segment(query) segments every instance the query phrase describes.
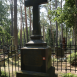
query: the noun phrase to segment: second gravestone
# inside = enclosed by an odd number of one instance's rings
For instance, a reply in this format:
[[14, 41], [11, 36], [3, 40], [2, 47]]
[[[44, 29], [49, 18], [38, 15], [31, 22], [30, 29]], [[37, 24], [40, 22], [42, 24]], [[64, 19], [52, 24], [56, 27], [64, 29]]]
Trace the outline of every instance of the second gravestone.
[[47, 3], [47, 0], [26, 0], [25, 3], [26, 8], [28, 6], [33, 6], [33, 35], [31, 37], [31, 41], [29, 41], [26, 45], [26, 47], [21, 48], [21, 71], [17, 72], [17, 77], [57, 77], [57, 74], [55, 74], [55, 68], [51, 66], [51, 49], [48, 45], [47, 47], [47, 43], [46, 43], [42, 40], [41, 31], [39, 20], [40, 20], [39, 13], [39, 5], [45, 3]]

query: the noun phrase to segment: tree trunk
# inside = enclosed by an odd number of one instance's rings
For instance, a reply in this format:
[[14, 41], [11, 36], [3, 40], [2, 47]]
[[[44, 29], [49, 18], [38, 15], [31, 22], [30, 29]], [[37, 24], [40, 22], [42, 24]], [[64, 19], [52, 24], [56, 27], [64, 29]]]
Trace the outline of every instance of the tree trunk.
[[[51, 37], [53, 40], [53, 45], [54, 47], [54, 34], [52, 30], [52, 26], [50, 16], [49, 18], [49, 13], [48, 16], [50, 23], [50, 39]], [[50, 5], [50, 11], [51, 9], [51, 4]], [[49, 1], [51, 2], [51, 0]], [[52, 33], [52, 37], [51, 36]], [[51, 39], [50, 40], [51, 43]]]
[[43, 27], [43, 42], [45, 40], [44, 37], [44, 24]]
[[[61, 43], [63, 39], [63, 25], [61, 23]], [[61, 10], [62, 8], [62, 0], [61, 1]]]
[[[77, 43], [77, 13], [75, 16], [75, 21], [74, 32], [74, 36], [75, 40], [74, 45], [75, 43], [75, 49], [77, 49], [77, 45], [76, 47]], [[77, 0], [75, 0], [75, 5], [77, 9]], [[77, 53], [77, 50], [76, 51]]]
[[14, 0], [14, 36], [15, 40], [14, 41], [14, 45], [16, 45], [17, 47], [18, 43], [18, 37], [17, 24], [17, 0]]
[[[28, 33], [27, 22], [27, 16], [26, 11], [26, 7], [24, 5], [25, 13], [25, 18], [26, 30], [26, 35], [27, 39], [26, 39], [28, 43]], [[24, 4], [25, 2], [25, 0], [24, 0]]]
[[74, 34], [74, 29], [73, 27], [72, 36], [73, 36], [72, 39], [72, 45], [76, 44], [73, 42], [75, 41]]
[[[56, 46], [58, 46], [58, 24], [56, 20]], [[57, 10], [57, 0], [55, 0], [55, 6]]]
[[22, 19], [23, 27], [23, 31], [24, 35], [23, 33], [24, 37], [23, 39], [24, 41], [24, 47], [25, 45], [26, 40], [25, 37], [25, 32], [23, 20], [23, 16], [22, 15]]
[[20, 43], [22, 47], [22, 6], [20, 2], [21, 14], [21, 22], [20, 33]]
[[29, 6], [29, 10], [30, 22], [30, 37], [31, 35], [31, 10]]
[[11, 36], [13, 36], [13, 1], [11, 0], [10, 4], [11, 16], [11, 24], [10, 28]]

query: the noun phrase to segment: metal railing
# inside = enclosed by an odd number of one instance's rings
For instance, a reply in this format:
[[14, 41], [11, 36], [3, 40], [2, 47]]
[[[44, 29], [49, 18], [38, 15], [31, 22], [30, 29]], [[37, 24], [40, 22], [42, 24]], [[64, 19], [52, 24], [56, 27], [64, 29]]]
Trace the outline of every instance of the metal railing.
[[[76, 73], [77, 71], [77, 53], [76, 55], [77, 47], [76, 49], [77, 45], [75, 45], [77, 44], [73, 45], [70, 43], [69, 45], [65, 44], [64, 46], [63, 44], [56, 46], [56, 47], [52, 45], [51, 47], [52, 51], [50, 52], [52, 52], [51, 56], [52, 62], [52, 66], [56, 67], [55, 68], [55, 70], [60, 71], [58, 70], [64, 71], [62, 70], [66, 71], [66, 74], [69, 70], [69, 72], [73, 72], [72, 71]], [[0, 48], [0, 76], [1, 77], [2, 74], [3, 76], [3, 74], [7, 77], [16, 77], [16, 72], [20, 70], [21, 70], [21, 54], [20, 50], [22, 47], [23, 46], [19, 45], [15, 47], [14, 45], [3, 45], [1, 43]], [[71, 55], [74, 53], [74, 56]], [[57, 46], [57, 51], [56, 49]], [[11, 47], [13, 46], [13, 48]], [[64, 47], [66, 48], [63, 48]]]
[[[9, 77], [16, 77], [16, 72], [20, 70], [21, 70], [21, 55], [20, 50], [21, 46], [17, 46], [17, 48], [16, 50], [14, 45], [12, 50], [12, 46], [2, 46], [1, 45], [2, 49], [0, 49], [0, 77], [2, 76]], [[4, 49], [5, 47], [5, 51]]]
[[[72, 44], [68, 45], [63, 45], [67, 47], [65, 49], [59, 46], [57, 46], [57, 51], [55, 46], [54, 50], [52, 52], [52, 66], [54, 66], [57, 71], [61, 70], [61, 71], [65, 70], [67, 74], [67, 72], [72, 72], [72, 71], [76, 73], [77, 71], [77, 50], [76, 45], [70, 45]], [[63, 54], [64, 54], [64, 55], [63, 56]]]

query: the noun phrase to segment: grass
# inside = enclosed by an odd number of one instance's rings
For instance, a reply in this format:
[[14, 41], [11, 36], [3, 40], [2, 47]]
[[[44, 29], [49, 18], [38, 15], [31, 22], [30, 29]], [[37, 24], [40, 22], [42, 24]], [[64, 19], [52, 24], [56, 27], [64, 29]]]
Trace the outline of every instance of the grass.
[[60, 76], [65, 77], [77, 77], [77, 75], [76, 75], [69, 73], [65, 73]]
[[1, 77], [9, 77], [8, 73], [6, 73], [3, 71], [1, 71]]

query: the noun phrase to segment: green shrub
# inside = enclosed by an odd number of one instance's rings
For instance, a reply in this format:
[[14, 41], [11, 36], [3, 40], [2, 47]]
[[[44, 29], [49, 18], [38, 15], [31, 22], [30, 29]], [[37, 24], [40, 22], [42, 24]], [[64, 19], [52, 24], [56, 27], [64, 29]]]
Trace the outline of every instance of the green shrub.
[[1, 77], [9, 77], [7, 73], [6, 72], [6, 75], [4, 71], [1, 71]]
[[66, 73], [61, 76], [63, 77], [77, 77], [77, 75], [75, 75], [70, 73]]
[[73, 63], [76, 58], [77, 60], [77, 51], [76, 53], [74, 52], [67, 57], [67, 61], [71, 64]]

